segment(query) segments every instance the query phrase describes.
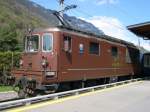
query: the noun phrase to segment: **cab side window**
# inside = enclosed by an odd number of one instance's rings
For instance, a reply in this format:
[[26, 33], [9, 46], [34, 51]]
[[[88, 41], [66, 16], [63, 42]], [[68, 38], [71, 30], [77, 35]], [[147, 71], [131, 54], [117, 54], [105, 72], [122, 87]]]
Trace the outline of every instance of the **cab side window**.
[[117, 58], [118, 56], [118, 48], [113, 46], [111, 49], [111, 53], [112, 57]]
[[99, 43], [91, 42], [90, 41], [89, 48], [89, 54], [93, 54], [98, 55], [100, 54], [100, 47]]
[[63, 41], [63, 48], [65, 52], [71, 52], [72, 50], [72, 40], [70, 36], [64, 36]]
[[131, 53], [130, 55], [129, 51], [130, 50], [126, 49], [126, 63], [132, 63], [131, 59], [131, 55], [130, 57]]
[[149, 55], [145, 55], [144, 58], [144, 67], [149, 67], [150, 69], [150, 56]]

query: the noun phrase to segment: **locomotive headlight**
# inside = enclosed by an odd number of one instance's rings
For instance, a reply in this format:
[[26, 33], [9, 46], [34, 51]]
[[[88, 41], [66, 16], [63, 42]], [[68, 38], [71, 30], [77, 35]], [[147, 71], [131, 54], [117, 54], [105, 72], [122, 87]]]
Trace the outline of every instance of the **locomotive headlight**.
[[23, 62], [24, 63], [22, 59], [20, 59], [19, 65], [22, 66], [23, 66]]
[[44, 57], [42, 57], [42, 67], [45, 68], [48, 66], [48, 62], [46, 58]]
[[46, 64], [46, 60], [44, 58], [42, 61], [42, 66], [44, 67]]

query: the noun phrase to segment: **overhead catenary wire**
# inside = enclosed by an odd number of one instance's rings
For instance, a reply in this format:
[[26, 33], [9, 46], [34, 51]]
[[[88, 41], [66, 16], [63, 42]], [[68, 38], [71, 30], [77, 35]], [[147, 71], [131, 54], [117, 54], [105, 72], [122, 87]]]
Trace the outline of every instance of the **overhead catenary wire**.
[[[136, 18], [133, 16], [132, 16], [128, 13], [126, 13], [128, 12], [118, 6], [112, 5], [110, 5], [117, 9], [119, 9], [119, 11], [125, 15], [126, 15], [131, 18], [132, 18], [133, 21], [136, 21], [134, 20], [138, 18]], [[81, 14], [83, 14], [90, 18], [91, 17], [92, 17], [94, 16], [88, 13], [88, 12], [81, 10], [83, 9], [79, 9], [81, 7], [78, 6], [78, 9], [75, 10], [77, 12]], [[126, 27], [124, 28], [112, 23], [108, 21], [104, 21], [104, 22], [109, 24], [119, 29], [123, 30], [128, 29]], [[70, 5], [66, 4], [64, 0], [57, 0], [55, 1], [59, 1], [57, 2], [63, 1], [64, 6], [68, 6]]]
[[[117, 11], [119, 11], [126, 16], [130, 17], [133, 21], [137, 20], [137, 17], [135, 17], [129, 14], [127, 11], [120, 7], [115, 5], [111, 5], [115, 8], [120, 10]], [[141, 42], [140, 38], [136, 35], [135, 35], [138, 39], [138, 43], [139, 49], [141, 46]]]
[[[73, 11], [79, 12], [77, 13], [83, 14], [90, 18], [91, 18], [94, 16], [90, 14], [84, 10], [84, 11], [78, 6], [79, 7], [75, 10]], [[109, 24], [120, 30], [124, 30], [123, 31], [128, 29], [125, 27], [121, 27], [108, 21], [103, 21], [104, 23]], [[130, 16], [131, 15], [127, 13], [127, 12], [120, 8], [122, 10], [118, 10], [120, 11], [124, 14], [127, 15], [131, 18], [135, 21], [135, 19], [134, 17]], [[64, 2], [64, 6], [68, 6], [69, 5]], [[140, 45], [139, 39], [138, 42]], [[58, 1], [60, 0], [56, 0]], [[79, 10], [79, 8], [80, 8], [80, 9]], [[134, 19], [133, 19], [133, 18], [134, 18]]]
[[130, 19], [132, 19], [134, 21], [138, 19], [139, 18], [132, 16], [134, 15], [129, 14], [127, 10], [126, 12], [126, 10], [122, 8], [117, 5], [112, 5], [110, 6], [114, 8], [118, 10], [116, 11], [119, 11], [126, 16], [130, 17]]
[[[110, 5], [116, 9], [120, 9], [116, 11], [119, 11], [126, 16], [127, 16], [134, 21], [137, 21], [138, 18], [133, 16], [134, 15], [129, 14], [127, 11], [122, 8], [118, 7], [120, 6]], [[81, 7], [77, 6], [79, 7], [75, 10], [74, 11], [78, 13], [83, 14], [90, 18], [94, 17], [92, 16], [94, 15], [89, 14], [89, 12], [85, 12], [87, 11], [83, 10], [83, 7], [81, 10]], [[128, 30], [126, 27], [121, 27], [108, 21], [104, 21], [102, 20], [104, 23], [109, 24], [113, 26], [118, 29], [123, 31]], [[137, 41], [138, 41], [137, 44], [138, 42], [138, 46], [142, 46], [140, 45], [141, 43], [139, 37]], [[68, 6], [68, 4], [64, 3], [64, 6]], [[135, 36], [137, 37], [136, 34]], [[58, 1], [59, 0], [57, 0], [57, 1]], [[79, 10], [79, 8], [80, 8], [80, 9]], [[72, 13], [73, 13], [73, 12], [72, 11]]]
[[[91, 17], [92, 17], [94, 16], [90, 14], [85, 11], [84, 11], [80, 9], [76, 9], [75, 11], [79, 13], [83, 14], [90, 18]], [[127, 28], [123, 28], [110, 22], [106, 21], [104, 21], [104, 22], [113, 26], [121, 30], [125, 30]], [[64, 6], [67, 6], [65, 7], [70, 6], [68, 4], [64, 3]], [[58, 2], [60, 1], [58, 0], [57, 0]], [[79, 6], [78, 8], [80, 8]]]

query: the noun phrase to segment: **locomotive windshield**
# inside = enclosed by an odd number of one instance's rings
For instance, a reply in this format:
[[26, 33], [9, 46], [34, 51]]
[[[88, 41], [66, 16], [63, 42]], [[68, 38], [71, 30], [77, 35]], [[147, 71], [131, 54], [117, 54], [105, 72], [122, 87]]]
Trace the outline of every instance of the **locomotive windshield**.
[[28, 52], [33, 52], [38, 51], [39, 47], [39, 36], [37, 35], [33, 35], [31, 36], [27, 36], [26, 39], [25, 43], [26, 47], [25, 45], [25, 50]]
[[43, 37], [43, 51], [49, 52], [52, 51], [53, 43], [53, 38], [51, 34], [44, 34]]

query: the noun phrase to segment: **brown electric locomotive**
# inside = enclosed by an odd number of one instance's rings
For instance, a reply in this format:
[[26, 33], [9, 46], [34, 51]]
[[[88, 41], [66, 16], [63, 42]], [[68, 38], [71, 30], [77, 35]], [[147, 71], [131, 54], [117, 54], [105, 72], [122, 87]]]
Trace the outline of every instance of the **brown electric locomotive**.
[[139, 51], [137, 47], [130, 43], [122, 40], [116, 39], [106, 35], [102, 35], [100, 36], [85, 32], [65, 27], [53, 27], [45, 29], [37, 29], [35, 30], [25, 37], [24, 42], [25, 49], [20, 60], [20, 69], [12, 69], [12, 75], [16, 80], [16, 85], [20, 87], [19, 94], [20, 96], [24, 96], [28, 94], [46, 93], [58, 91], [62, 89], [68, 89], [81, 88], [79, 87], [94, 85], [102, 83], [111, 82], [121, 79], [122, 77], [133, 76], [139, 73]]

